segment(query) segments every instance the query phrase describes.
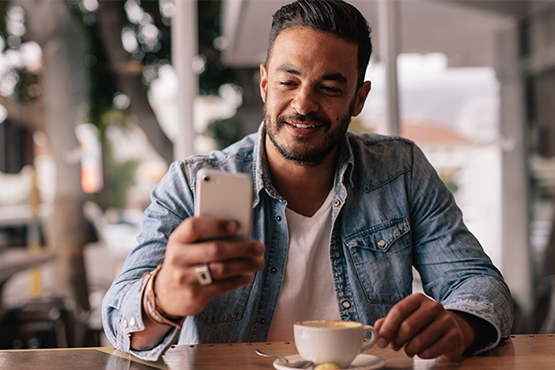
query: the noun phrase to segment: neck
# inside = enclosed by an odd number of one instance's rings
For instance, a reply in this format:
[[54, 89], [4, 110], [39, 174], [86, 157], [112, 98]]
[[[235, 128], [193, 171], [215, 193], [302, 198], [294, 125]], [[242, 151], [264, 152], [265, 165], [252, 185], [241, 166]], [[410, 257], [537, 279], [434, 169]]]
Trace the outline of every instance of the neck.
[[277, 150], [271, 141], [266, 135], [266, 155], [271, 174], [273, 186], [277, 191], [287, 202], [290, 209], [304, 216], [311, 217], [321, 206], [327, 197], [333, 186], [335, 171], [337, 152], [337, 147], [333, 150], [323, 163], [315, 166], [303, 165], [284, 158]]

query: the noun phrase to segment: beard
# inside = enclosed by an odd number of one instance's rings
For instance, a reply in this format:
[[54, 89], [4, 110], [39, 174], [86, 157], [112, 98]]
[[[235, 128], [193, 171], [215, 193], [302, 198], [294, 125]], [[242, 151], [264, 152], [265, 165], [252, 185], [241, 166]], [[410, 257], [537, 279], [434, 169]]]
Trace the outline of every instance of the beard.
[[[353, 100], [348, 111], [344, 116], [340, 118], [338, 124], [333, 129], [331, 121], [327, 118], [318, 116], [314, 113], [310, 113], [306, 115], [297, 114], [293, 114], [286, 116], [280, 114], [274, 122], [267, 113], [265, 105], [263, 108], [264, 125], [268, 136], [280, 154], [286, 159], [304, 166], [316, 166], [324, 162], [333, 150], [342, 142], [344, 138], [350, 123], [355, 101]], [[294, 143], [287, 143], [279, 144], [277, 140], [277, 134], [287, 122], [303, 122], [316, 123], [323, 126], [324, 134], [324, 141], [316, 147], [308, 147], [302, 144], [308, 142], [309, 139], [302, 137], [294, 137]]]

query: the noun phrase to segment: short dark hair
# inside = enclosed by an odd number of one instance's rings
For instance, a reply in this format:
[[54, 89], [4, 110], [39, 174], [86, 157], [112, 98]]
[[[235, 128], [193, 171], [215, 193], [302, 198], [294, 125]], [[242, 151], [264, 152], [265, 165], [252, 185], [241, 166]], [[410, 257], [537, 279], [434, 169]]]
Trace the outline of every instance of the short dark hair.
[[341, 0], [298, 0], [290, 4], [285, 5], [275, 12], [269, 37], [269, 44], [266, 61], [268, 65], [275, 39], [285, 29], [293, 27], [305, 27], [320, 31], [332, 33], [350, 43], [358, 44], [358, 75], [357, 88], [361, 86], [363, 82], [372, 51], [372, 45], [370, 37], [371, 30], [366, 20], [357, 8]]

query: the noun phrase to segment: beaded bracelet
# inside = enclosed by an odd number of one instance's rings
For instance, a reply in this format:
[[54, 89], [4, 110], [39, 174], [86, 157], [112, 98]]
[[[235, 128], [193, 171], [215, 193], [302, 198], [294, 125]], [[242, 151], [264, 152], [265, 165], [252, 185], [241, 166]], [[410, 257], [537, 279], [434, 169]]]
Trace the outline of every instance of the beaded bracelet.
[[156, 296], [154, 290], [154, 283], [156, 276], [162, 267], [162, 265], [158, 265], [150, 274], [147, 281], [144, 296], [144, 304], [145, 310], [148, 316], [155, 322], [164, 325], [166, 325], [181, 329], [185, 317], [173, 317], [167, 314], [157, 306], [156, 300]]

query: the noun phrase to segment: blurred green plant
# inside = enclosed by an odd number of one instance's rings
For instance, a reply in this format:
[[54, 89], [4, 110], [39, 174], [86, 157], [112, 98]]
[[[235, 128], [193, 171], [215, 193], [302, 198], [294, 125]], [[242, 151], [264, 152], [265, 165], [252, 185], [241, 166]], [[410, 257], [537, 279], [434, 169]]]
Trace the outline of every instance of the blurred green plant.
[[[79, 24], [86, 34], [88, 53], [83, 61], [89, 76], [88, 104], [80, 108], [79, 117], [80, 122], [91, 122], [99, 128], [99, 140], [106, 146], [106, 129], [111, 125], [125, 126], [136, 123], [147, 133], [147, 126], [157, 126], [157, 130], [146, 135], [153, 146], [168, 163], [173, 159], [173, 143], [167, 139], [150, 107], [147, 96], [149, 87], [158, 77], [160, 68], [171, 63], [171, 20], [176, 10], [173, 0], [140, 1], [134, 0], [103, 2], [84, 0], [65, 0], [73, 20]], [[220, 55], [225, 46], [222, 37], [221, 14], [222, 0], [197, 0], [198, 18], [198, 46], [199, 58], [204, 61], [204, 67], [199, 72], [199, 94], [204, 95], [217, 95], [222, 84], [235, 83], [234, 72], [220, 63]], [[30, 32], [27, 23], [32, 17], [25, 12], [38, 8], [24, 6], [23, 0], [0, 1], [0, 50], [8, 52], [13, 56], [21, 52], [26, 45], [41, 37], [36, 33]], [[7, 96], [5, 87], [0, 100], [9, 99], [19, 105], [27, 105], [41, 99], [44, 90], [41, 86], [44, 81], [43, 68], [30, 68], [24, 63], [13, 63], [10, 68], [0, 69], [0, 79], [5, 86], [8, 81], [14, 81], [11, 93]], [[231, 135], [229, 128], [224, 129], [220, 127], [212, 130], [220, 146]], [[109, 187], [112, 180], [106, 167], [104, 184]], [[40, 124], [34, 124], [34, 129], [45, 130]], [[35, 118], [43, 115], [39, 106]], [[129, 82], [135, 75], [140, 83]]]
[[107, 170], [108, 170], [110, 181], [110, 188], [108, 194], [108, 208], [124, 209], [126, 204], [128, 190], [136, 183], [136, 174], [137, 168], [140, 163], [139, 159], [132, 159], [124, 161], [118, 161], [111, 157], [108, 162]]
[[209, 123], [203, 133], [203, 135], [213, 138], [216, 143], [218, 149], [222, 149], [241, 139], [244, 135], [244, 126], [241, 120], [235, 116], [230, 118], [218, 120], [215, 120]]
[[199, 75], [199, 95], [218, 95], [218, 91], [219, 87], [227, 83], [236, 83], [236, 77], [233, 70], [223, 65], [220, 60], [221, 49], [225, 48], [221, 44], [225, 42], [221, 37], [222, 33], [221, 17], [222, 5], [222, 0], [197, 0], [198, 10], [198, 38], [199, 54], [205, 61], [205, 67]]
[[[175, 6], [172, 0], [141, 1], [137, 0], [109, 2], [109, 11], [122, 27], [109, 33], [110, 37], [120, 38], [128, 55], [128, 61], [134, 63], [134, 73], [141, 74], [145, 91], [158, 76], [160, 67], [171, 63], [171, 19], [175, 13]], [[131, 114], [129, 107], [133, 100], [126, 106], [119, 106], [113, 102], [117, 96], [125, 93], [118, 84], [118, 74], [124, 66], [112, 64], [109, 57], [111, 45], [98, 19], [104, 15], [103, 10], [107, 3], [82, 0], [66, 0], [76, 21], [83, 26], [87, 34], [89, 53], [84, 61], [90, 76], [90, 102], [87, 115], [90, 121], [98, 127], [103, 138], [103, 133], [107, 126], [115, 123], [111, 120], [105, 121], [108, 111], [119, 110], [123, 119], [120, 123], [130, 122], [126, 117]], [[199, 95], [217, 95], [219, 87], [227, 83], [237, 83], [233, 70], [224, 66], [220, 61], [221, 50], [223, 50], [221, 18], [222, 0], [197, 0], [198, 18], [198, 44], [199, 56], [205, 63], [203, 68], [199, 71]], [[9, 71], [5, 69], [1, 78], [6, 78], [7, 74], [17, 80], [11, 97], [24, 104], [41, 96], [37, 86], [41, 70], [30, 70], [24, 65], [13, 65]], [[18, 4], [20, 0], [0, 1], [0, 44], [2, 51], [19, 51], [26, 42], [33, 41], [27, 34], [15, 35], [9, 26], [10, 11], [17, 9], [18, 14], [24, 11]]]

